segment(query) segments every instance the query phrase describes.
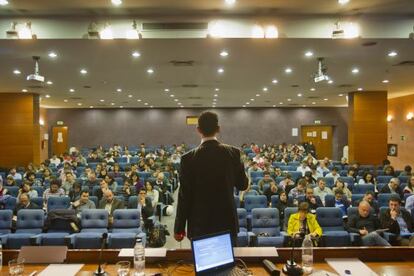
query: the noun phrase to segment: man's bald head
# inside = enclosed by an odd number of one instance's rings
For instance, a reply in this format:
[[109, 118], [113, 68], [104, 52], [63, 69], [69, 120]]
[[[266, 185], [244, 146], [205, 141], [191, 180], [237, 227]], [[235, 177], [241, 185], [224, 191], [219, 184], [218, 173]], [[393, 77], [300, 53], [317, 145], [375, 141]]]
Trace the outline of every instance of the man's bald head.
[[368, 217], [370, 212], [371, 207], [368, 201], [363, 200], [359, 203], [358, 207], [358, 211], [360, 216], [366, 218], [364, 217]]
[[113, 198], [113, 192], [110, 190], [106, 190], [104, 193], [104, 197], [105, 195], [106, 200], [108, 203], [112, 202]]

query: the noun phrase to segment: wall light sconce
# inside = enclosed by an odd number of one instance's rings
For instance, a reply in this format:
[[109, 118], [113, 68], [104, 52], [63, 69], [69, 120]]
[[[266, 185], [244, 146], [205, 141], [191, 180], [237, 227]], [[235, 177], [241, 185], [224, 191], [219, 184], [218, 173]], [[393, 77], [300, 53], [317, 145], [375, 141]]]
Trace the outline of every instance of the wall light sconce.
[[387, 122], [391, 122], [393, 120], [393, 116], [392, 115], [388, 115], [387, 118]]
[[134, 20], [132, 24], [132, 29], [128, 30], [127, 30], [126, 34], [126, 38], [129, 39], [140, 39], [141, 34], [138, 28], [136, 21]]
[[413, 112], [409, 112], [406, 116], [407, 120], [413, 120], [414, 116], [414, 113]]
[[274, 39], [278, 38], [279, 35], [277, 27], [273, 25], [269, 25], [264, 27], [260, 25], [254, 25], [252, 31], [252, 38], [261, 38]]
[[27, 22], [23, 24], [20, 24], [16, 22], [11, 22], [11, 27], [6, 33], [7, 38], [12, 39], [36, 39], [36, 35], [32, 33], [32, 26], [31, 22]]
[[358, 24], [351, 22], [336, 22], [335, 25], [334, 29], [332, 33], [332, 39], [350, 39], [357, 38], [360, 36], [360, 32]]

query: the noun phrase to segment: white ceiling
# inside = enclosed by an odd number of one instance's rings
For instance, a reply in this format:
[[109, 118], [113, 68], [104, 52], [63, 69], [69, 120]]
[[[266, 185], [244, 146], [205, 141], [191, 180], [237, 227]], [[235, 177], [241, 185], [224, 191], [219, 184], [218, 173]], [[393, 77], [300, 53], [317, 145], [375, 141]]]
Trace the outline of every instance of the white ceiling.
[[[346, 106], [346, 99], [337, 94], [354, 91], [361, 86], [365, 91], [388, 90], [391, 97], [414, 93], [414, 66], [393, 66], [401, 61], [414, 60], [413, 41], [406, 39], [379, 39], [376, 46], [366, 47], [361, 45], [372, 40], [290, 39], [265, 40], [243, 39], [146, 39], [137, 41], [115, 40], [111, 41], [93, 40], [36, 40], [30, 41], [0, 40], [0, 92], [19, 92], [28, 86], [25, 76], [33, 72], [32, 54], [41, 56], [40, 72], [54, 83], [43, 89], [27, 89], [42, 95], [42, 106], [56, 108], [100, 106], [112, 107], [146, 107], [150, 106], [176, 108], [178, 103], [173, 101], [175, 97], [186, 107], [212, 107], [214, 94], [218, 94], [217, 107], [240, 107], [252, 98], [255, 99], [248, 107], [270, 107], [283, 102], [283, 106], [296, 105], [319, 106]], [[328, 74], [334, 79], [334, 84], [314, 84], [311, 75], [316, 72], [316, 58], [320, 56], [325, 57], [328, 68]], [[170, 64], [172, 60], [181, 61], [194, 61], [193, 67], [176, 67]], [[133, 59], [130, 55], [135, 49], [141, 53], [141, 58]], [[46, 55], [52, 50], [59, 54], [55, 60]], [[386, 55], [391, 50], [398, 51], [398, 56], [391, 58]], [[313, 58], [308, 58], [303, 55], [308, 49], [314, 52]], [[294, 70], [289, 76], [283, 71], [288, 65]], [[224, 49], [230, 53], [225, 59], [218, 54]], [[78, 71], [85, 67], [89, 73], [83, 77]], [[361, 70], [356, 76], [350, 72], [355, 66]], [[145, 71], [151, 67], [156, 72], [151, 76]], [[222, 75], [217, 73], [218, 67], [223, 67], [225, 71]], [[13, 70], [17, 68], [21, 71], [22, 75], [14, 75]], [[383, 79], [390, 79], [390, 84], [382, 84]], [[184, 88], [183, 85], [198, 85], [194, 88]], [[280, 82], [275, 85], [271, 82], [274, 77]], [[74, 93], [69, 92], [70, 87], [76, 89]], [[123, 92], [116, 92], [116, 88], [122, 88]], [[268, 88], [267, 93], [262, 90], [263, 86]], [[165, 88], [170, 89], [170, 93], [163, 92]], [[342, 89], [341, 85], [351, 85]], [[309, 91], [313, 86], [317, 91]], [[298, 97], [297, 93], [302, 93], [303, 97]], [[52, 96], [46, 100], [45, 94]], [[215, 88], [219, 88], [220, 92], [215, 92]], [[85, 85], [91, 86], [88, 90]]]
[[0, 8], [0, 15], [19, 16], [35, 15], [39, 16], [61, 15], [110, 16], [141, 15], [151, 16], [158, 15], [222, 15], [263, 15], [276, 14], [281, 15], [304, 14], [309, 15], [322, 14], [326, 15], [339, 14], [387, 14], [412, 15], [414, 12], [414, 1], [410, 0], [351, 0], [348, 4], [343, 6], [339, 5], [337, 0], [242, 0], [238, 0], [236, 4], [232, 7], [227, 6], [223, 0], [210, 0], [206, 1], [186, 0], [142, 0], [138, 1], [134, 0], [123, 0], [123, 5], [115, 9], [110, 0], [73, 0], [69, 1], [65, 0], [9, 0], [10, 4], [6, 7]]

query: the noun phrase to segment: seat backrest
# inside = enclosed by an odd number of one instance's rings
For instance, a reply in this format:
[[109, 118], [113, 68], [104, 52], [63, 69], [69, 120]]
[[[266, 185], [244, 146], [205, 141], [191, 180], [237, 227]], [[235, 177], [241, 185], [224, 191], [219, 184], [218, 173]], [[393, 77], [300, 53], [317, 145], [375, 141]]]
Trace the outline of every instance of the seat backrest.
[[354, 185], [354, 178], [349, 176], [341, 176], [337, 179], [339, 179], [345, 183], [346, 183], [349, 189], [350, 185], [352, 188]]
[[18, 195], [19, 187], [17, 186], [9, 186], [11, 187], [6, 187], [7, 190], [9, 195], [14, 196], [12, 197], [17, 197]]
[[382, 193], [384, 194], [378, 194], [378, 204], [380, 208], [383, 207], [388, 207], [388, 203], [390, 198], [393, 197], [397, 197], [401, 200], [399, 195], [398, 194], [384, 193], [386, 194]]
[[16, 206], [16, 201], [18, 200], [14, 197], [7, 197], [9, 198], [5, 199], [5, 204], [4, 209], [13, 210], [14, 210]]
[[359, 185], [354, 185], [353, 189], [353, 193], [358, 194], [364, 194], [368, 191], [374, 191], [375, 188], [373, 184], [357, 184]]
[[41, 233], [44, 225], [44, 220], [45, 218], [44, 211], [40, 209], [23, 209], [18, 212], [17, 216], [16, 229], [16, 233]]
[[137, 208], [138, 200], [138, 196], [130, 196], [128, 199], [128, 209], [135, 209]]
[[377, 176], [377, 182], [380, 183], [384, 183], [388, 184], [393, 177], [394, 176], [379, 175], [381, 176]]
[[81, 221], [82, 229], [95, 228], [104, 228], [106, 229], [108, 225], [108, 212], [104, 209], [86, 209], [81, 212]]
[[284, 222], [283, 229], [286, 230], [287, 230], [288, 221], [292, 213], [293, 214], [297, 212], [298, 212], [298, 207], [287, 207], [286, 209], [285, 207], [284, 216]]
[[38, 197], [30, 198], [30, 201], [38, 206], [40, 207], [38, 208], [42, 208], [43, 206], [43, 197], [39, 197], [41, 196]]
[[319, 181], [321, 179], [325, 181], [327, 187], [328, 186], [330, 188], [332, 188], [334, 185], [334, 178], [332, 177], [320, 177], [316, 180]]
[[89, 201], [90, 199], [93, 203], [94, 201], [94, 203], [97, 208], [98, 204], [98, 197], [96, 196], [89, 196]]
[[297, 171], [289, 171], [288, 173], [292, 176], [292, 180], [295, 181], [300, 178], [302, 177], [302, 173]]
[[337, 231], [344, 230], [343, 220], [342, 216], [343, 216], [341, 211], [339, 208], [333, 207], [320, 207], [316, 209], [316, 214], [317, 220], [319, 224], [322, 228], [324, 232], [327, 231]]
[[245, 196], [258, 196], [259, 194], [259, 192], [257, 190], [253, 189], [250, 190], [246, 192], [245, 191]]
[[12, 220], [13, 215], [13, 211], [11, 210], [0, 210], [0, 234], [7, 234], [11, 232]]
[[277, 208], [254, 208], [252, 211], [252, 232], [256, 234], [267, 233], [271, 236], [280, 236], [280, 227], [279, 212]]
[[356, 207], [358, 202], [362, 200], [364, 196], [364, 194], [354, 194], [356, 193], [352, 194], [351, 198], [351, 202], [352, 206]]
[[400, 183], [408, 183], [410, 178], [409, 176], [398, 176], [398, 178], [400, 181]]
[[249, 195], [244, 197], [244, 206], [247, 212], [249, 213], [255, 208], [266, 208], [267, 206], [267, 197], [263, 195]]
[[252, 179], [260, 177], [263, 177], [263, 171], [251, 171], [250, 174], [250, 176]]
[[118, 209], [113, 212], [113, 223], [112, 227], [113, 229], [117, 228], [119, 229], [134, 228], [139, 228], [140, 226], [140, 214], [138, 210], [139, 209]]
[[66, 209], [70, 207], [70, 198], [66, 196], [62, 197], [56, 197], [52, 196], [48, 198], [47, 203], [47, 210], [49, 211], [59, 209]]
[[39, 197], [42, 197], [43, 195], [44, 190], [43, 187], [36, 186], [31, 188], [33, 188], [33, 189], [37, 191]]
[[237, 208], [237, 212], [239, 224], [239, 228], [243, 228], [247, 230], [247, 213], [245, 209], [243, 208]]
[[276, 206], [279, 200], [279, 195], [272, 195], [271, 198], [271, 206], [274, 208], [276, 208]]
[[325, 207], [335, 207], [335, 197], [336, 196], [329, 194], [325, 196]]

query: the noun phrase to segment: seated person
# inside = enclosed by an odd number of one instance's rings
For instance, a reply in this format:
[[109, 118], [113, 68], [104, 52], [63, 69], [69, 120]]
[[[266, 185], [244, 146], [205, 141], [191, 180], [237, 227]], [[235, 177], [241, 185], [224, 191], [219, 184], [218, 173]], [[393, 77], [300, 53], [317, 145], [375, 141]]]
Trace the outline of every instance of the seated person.
[[38, 197], [38, 192], [32, 188], [29, 181], [24, 181], [22, 186], [21, 187], [18, 192], [18, 200], [21, 194], [26, 194], [30, 197], [28, 198], [34, 198]]
[[264, 193], [264, 194], [267, 198], [268, 203], [269, 205], [271, 201], [271, 197], [274, 195], [279, 195], [280, 191], [281, 192], [275, 182], [273, 182], [269, 185], [271, 186], [265, 190]]
[[38, 187], [42, 186], [42, 182], [38, 179], [36, 179], [35, 174], [34, 172], [30, 171], [28, 172], [27, 173], [25, 179], [30, 182], [30, 185], [33, 186], [38, 186]]
[[107, 175], [104, 177], [104, 181], [107, 182], [109, 189], [113, 190], [111, 191], [116, 191], [117, 187], [118, 187], [118, 183], [115, 180], [113, 176]]
[[287, 194], [289, 194], [290, 190], [294, 188], [295, 188], [295, 183], [292, 179], [292, 178], [291, 174], [287, 173], [282, 181], [280, 181], [279, 186], [280, 189], [286, 191]]
[[6, 195], [7, 193], [8, 195], [8, 191], [7, 188], [6, 189], [3, 185], [3, 182], [0, 181], [0, 197], [2, 197]]
[[[362, 200], [361, 201], [367, 201], [370, 205], [372, 209], [373, 207], [374, 212], [377, 213], [379, 212], [379, 206], [375, 198], [375, 193], [372, 191], [367, 191], [364, 196]], [[356, 205], [357, 206], [358, 206], [360, 202], [359, 200]]]
[[337, 167], [333, 167], [330, 173], [326, 174], [325, 177], [330, 178], [334, 178], [334, 184], [337, 181], [340, 176], [339, 172], [338, 174], [338, 169]]
[[309, 188], [306, 188], [306, 194], [304, 199], [303, 202], [307, 202], [309, 206], [309, 212], [313, 214], [315, 214], [317, 208], [325, 206], [322, 203], [322, 202], [319, 197], [315, 197], [314, 195], [314, 191], [311, 187], [307, 187]]
[[413, 176], [412, 169], [413, 168], [409, 165], [407, 165], [404, 167], [404, 171], [401, 172], [399, 176], [409, 176], [409, 177]]
[[151, 199], [148, 197], [145, 189], [141, 189], [139, 192], [138, 200], [137, 203], [137, 207], [133, 206], [131, 207], [136, 208], [141, 211], [141, 220], [144, 221], [154, 214], [154, 209], [152, 205]]
[[17, 212], [23, 209], [41, 209], [41, 207], [30, 201], [30, 197], [25, 193], [23, 193], [19, 195], [18, 199], [18, 203], [15, 207], [13, 211], [13, 220], [16, 221], [17, 219]]
[[113, 221], [113, 212], [117, 209], [125, 209], [123, 201], [119, 200], [115, 198], [113, 193], [111, 190], [107, 189], [103, 194], [103, 198], [99, 201], [98, 208], [100, 209], [104, 209], [108, 212], [109, 216], [109, 225], [112, 225]]
[[148, 180], [145, 184], [145, 189], [148, 197], [150, 197], [152, 204], [153, 207], [155, 208], [159, 201], [159, 191], [153, 187], [151, 183]]
[[75, 210], [77, 216], [79, 217], [81, 216], [81, 212], [86, 209], [95, 209], [96, 207], [94, 202], [90, 200], [89, 199], [89, 191], [87, 190], [83, 190], [81, 193], [81, 194], [80, 198], [75, 201], [71, 203], [71, 207], [70, 208]]
[[60, 197], [65, 196], [65, 192], [60, 186], [60, 180], [56, 179], [53, 179], [50, 184], [50, 188], [46, 189], [43, 194], [44, 207], [46, 208], [48, 199], [51, 197]]
[[[400, 209], [400, 199], [396, 196], [392, 196], [389, 200], [389, 207], [385, 212], [381, 212], [380, 220], [382, 229], [390, 229], [387, 231], [396, 235], [397, 237], [395, 241], [396, 245], [406, 246], [410, 246], [410, 238], [414, 230], [414, 223], [410, 213], [404, 209]], [[412, 244], [414, 246], [414, 239]]]
[[141, 181], [139, 174], [135, 172], [132, 172], [130, 176], [131, 182], [131, 186], [134, 186], [135, 188], [136, 193], [137, 193], [141, 190], [140, 189], [144, 188], [144, 183], [142, 179]]
[[315, 215], [309, 213], [309, 205], [306, 201], [299, 204], [297, 213], [291, 215], [288, 222], [288, 227], [287, 232], [290, 237], [295, 241], [295, 245], [301, 245], [305, 236], [306, 235], [310, 235], [311, 239], [315, 242], [322, 236], [322, 229], [319, 225], [316, 219]]
[[347, 218], [347, 210], [349, 206], [349, 202], [341, 189], [336, 189], [335, 192], [335, 207], [340, 209], [342, 213], [343, 218]]
[[405, 207], [406, 211], [407, 210], [410, 212], [414, 212], [414, 195], [409, 196], [406, 200]]
[[91, 170], [88, 175], [87, 178], [87, 179], [84, 183], [84, 185], [88, 186], [90, 192], [92, 192], [94, 186], [96, 186], [100, 184], [99, 180], [96, 178], [96, 174], [95, 172]]
[[305, 174], [304, 178], [307, 182], [307, 186], [315, 187], [316, 183], [316, 179], [312, 174], [312, 172], [305, 172]]
[[371, 207], [368, 202], [363, 200], [359, 204], [358, 209], [358, 213], [349, 217], [348, 218], [347, 229], [348, 227], [348, 232], [361, 234], [362, 245], [367, 246], [391, 246], [376, 230], [378, 230], [380, 226], [379, 220], [371, 211]]
[[81, 184], [79, 182], [75, 182], [70, 190], [68, 195], [69, 197], [71, 202], [73, 202], [79, 199], [81, 195], [81, 189], [82, 191]]
[[371, 172], [367, 171], [368, 172], [365, 172], [363, 176], [358, 182], [358, 184], [369, 184], [376, 185], [377, 183], [376, 179], [375, 178]]
[[293, 203], [289, 202], [287, 194], [285, 191], [281, 191], [279, 195], [279, 199], [276, 205], [277, 206], [272, 206], [272, 208], [276, 208], [280, 211], [279, 212], [280, 225], [284, 225], [284, 212], [287, 207], [294, 207]]
[[352, 197], [352, 193], [349, 189], [341, 179], [339, 179], [335, 181], [335, 184], [332, 190], [335, 195], [335, 193], [337, 190], [341, 190], [342, 191], [344, 196], [346, 197], [349, 202], [351, 202]]
[[330, 195], [334, 195], [332, 191], [329, 187], [326, 187], [326, 183], [324, 179], [319, 179], [318, 184], [318, 186], [314, 188], [314, 192], [315, 196], [319, 196], [324, 206], [325, 204], [325, 196], [329, 194]]
[[126, 204], [127, 206], [130, 196], [136, 195], [135, 191], [135, 187], [131, 187], [131, 180], [127, 178], [125, 179], [121, 190], [118, 190], [116, 193], [117, 196], [122, 196], [124, 200], [124, 204]]
[[404, 198], [404, 194], [402, 188], [401, 190], [400, 182], [398, 178], [394, 177], [389, 181], [388, 185], [384, 186], [381, 190], [380, 193], [388, 193], [397, 194], [401, 197], [399, 198], [402, 199]]
[[403, 190], [404, 194], [414, 194], [414, 176], [410, 176], [409, 180], [408, 181], [407, 185]]
[[62, 183], [62, 186], [61, 186], [64, 190], [66, 194], [69, 194], [69, 192], [72, 188], [76, 181], [75, 178], [74, 174], [71, 172], [66, 172], [65, 175], [65, 179]]
[[305, 173], [309, 171], [310, 172], [311, 170], [306, 160], [304, 160], [302, 161], [300, 166], [298, 166], [296, 171], [301, 172], [303, 177], [305, 176]]
[[276, 184], [274, 180], [270, 175], [271, 174], [267, 171], [265, 171], [262, 179], [258, 182], [259, 190], [263, 192], [265, 192], [264, 187], [265, 184], [269, 184], [269, 187], [272, 183], [275, 184]]
[[291, 190], [290, 189], [289, 196], [293, 196], [294, 201], [297, 200], [300, 195], [305, 195], [305, 190], [307, 183], [305, 179], [303, 178], [302, 178], [298, 180], [297, 185], [296, 187]]
[[166, 191], [170, 191], [171, 187], [170, 183], [167, 178], [166, 179], [164, 173], [160, 172], [161, 173], [158, 173], [155, 180], [153, 184], [154, 186], [158, 186], [159, 187], [161, 191], [165, 192]]
[[4, 186], [6, 187], [17, 186], [16, 180], [11, 176], [9, 175], [4, 182]]
[[104, 194], [107, 190], [110, 190], [108, 186], [108, 183], [106, 181], [102, 180], [101, 179], [100, 185], [100, 189], [96, 190], [95, 195], [96, 196], [97, 196], [99, 202], [103, 198]]

